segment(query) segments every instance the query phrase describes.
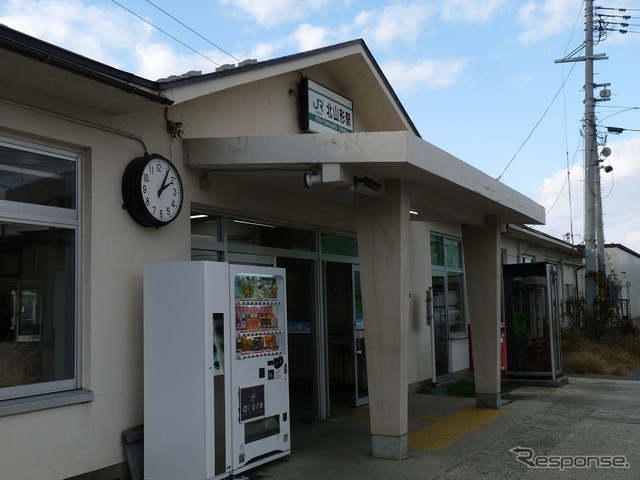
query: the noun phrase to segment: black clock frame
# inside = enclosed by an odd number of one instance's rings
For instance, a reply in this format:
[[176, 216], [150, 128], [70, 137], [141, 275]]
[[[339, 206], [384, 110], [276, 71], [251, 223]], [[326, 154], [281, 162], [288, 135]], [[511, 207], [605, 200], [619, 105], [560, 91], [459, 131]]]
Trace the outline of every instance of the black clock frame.
[[165, 226], [172, 222], [179, 215], [182, 208], [182, 200], [175, 215], [170, 219], [166, 221], [159, 220], [152, 215], [145, 206], [144, 198], [140, 188], [142, 175], [148, 163], [156, 159], [161, 159], [170, 165], [176, 173], [176, 177], [180, 186], [181, 195], [183, 195], [183, 185], [179, 173], [171, 161], [159, 154], [146, 154], [143, 156], [135, 158], [127, 165], [122, 178], [122, 188], [123, 208], [127, 210], [132, 219], [139, 224], [146, 227], [157, 227]]

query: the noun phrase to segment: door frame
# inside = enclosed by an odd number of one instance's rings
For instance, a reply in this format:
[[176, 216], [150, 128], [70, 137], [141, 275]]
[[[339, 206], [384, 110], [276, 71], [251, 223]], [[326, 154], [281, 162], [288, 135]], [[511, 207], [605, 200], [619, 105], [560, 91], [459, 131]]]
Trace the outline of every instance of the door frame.
[[[360, 311], [362, 311], [362, 304], [361, 291], [357, 290], [361, 287], [360, 279], [356, 283], [356, 274], [359, 279], [360, 271], [360, 265], [352, 264], [351, 274], [352, 282], [352, 304], [353, 308], [352, 329], [354, 380], [353, 402], [355, 407], [360, 407], [369, 403], [367, 374], [365, 322], [364, 317], [359, 323], [357, 314], [358, 310], [357, 305], [357, 298], [360, 297]], [[359, 366], [362, 362], [359, 362], [359, 355], [363, 356], [364, 364], [364, 377], [367, 384], [367, 395], [360, 396], [360, 390], [362, 386], [359, 381], [360, 375]]]

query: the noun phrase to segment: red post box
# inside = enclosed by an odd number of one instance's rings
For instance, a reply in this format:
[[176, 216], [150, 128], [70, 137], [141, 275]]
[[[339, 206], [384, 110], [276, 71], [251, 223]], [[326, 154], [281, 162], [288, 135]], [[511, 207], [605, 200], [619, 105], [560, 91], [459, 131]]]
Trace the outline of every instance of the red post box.
[[[501, 357], [500, 362], [500, 368], [502, 372], [506, 372], [507, 368], [507, 359], [506, 336], [506, 328], [507, 328], [505, 323], [501, 323], [500, 338], [500, 353]], [[471, 328], [471, 324], [468, 326], [469, 364], [470, 372], [474, 372], [473, 353], [472, 343]]]

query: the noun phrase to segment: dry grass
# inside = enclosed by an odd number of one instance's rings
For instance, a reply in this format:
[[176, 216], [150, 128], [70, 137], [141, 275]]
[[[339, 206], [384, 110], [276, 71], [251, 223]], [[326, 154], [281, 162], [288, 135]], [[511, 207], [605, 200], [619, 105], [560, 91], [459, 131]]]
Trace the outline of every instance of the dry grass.
[[640, 339], [626, 339], [621, 342], [601, 343], [583, 339], [573, 339], [564, 346], [563, 360], [565, 373], [615, 375], [627, 375], [640, 368]]

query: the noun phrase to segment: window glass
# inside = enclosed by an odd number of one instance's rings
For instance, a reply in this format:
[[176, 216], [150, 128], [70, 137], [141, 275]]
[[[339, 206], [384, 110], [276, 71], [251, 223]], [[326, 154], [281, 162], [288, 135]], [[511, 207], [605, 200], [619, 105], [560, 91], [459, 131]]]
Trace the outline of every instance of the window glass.
[[358, 255], [358, 246], [356, 238], [327, 234], [322, 234], [321, 238], [322, 252], [324, 254], [330, 254], [357, 257]]
[[438, 235], [431, 235], [430, 239], [431, 255], [431, 261], [432, 265], [437, 266], [445, 266], [444, 246], [443, 237]]
[[[448, 327], [448, 335], [452, 337], [461, 336], [467, 333], [466, 321], [465, 302], [464, 296], [465, 292], [464, 282], [463, 259], [462, 240], [448, 237], [442, 235], [432, 234], [430, 238], [430, 244], [432, 264], [432, 279], [434, 291], [436, 295], [436, 282], [439, 289], [440, 294], [438, 307], [442, 310], [440, 314], [440, 319], [445, 319]], [[444, 278], [436, 281], [439, 276]]]
[[7, 200], [17, 202], [66, 208], [75, 208], [76, 204], [75, 186], [76, 172], [76, 162], [71, 159], [14, 148], [0, 142], [0, 200]]
[[[77, 283], [78, 215], [69, 215], [59, 208], [76, 209], [76, 186], [79, 155], [27, 145], [7, 139], [0, 139], [0, 201], [2, 217], [0, 221], [0, 399], [12, 398], [77, 388], [77, 309], [78, 287]], [[28, 221], [24, 219], [22, 203], [32, 204], [31, 215], [40, 220]]]
[[451, 334], [462, 334], [466, 333], [464, 317], [465, 318], [463, 293], [463, 275], [460, 273], [448, 273], [447, 278], [448, 283], [447, 288], [448, 317], [449, 323], [449, 330]]
[[227, 233], [227, 239], [229, 243], [236, 243], [303, 251], [315, 251], [315, 235], [313, 231], [292, 228], [275, 225], [263, 222], [229, 218], [226, 223]]
[[191, 259], [194, 261], [202, 260], [215, 261], [222, 261], [224, 256], [224, 244], [222, 238], [220, 217], [203, 212], [193, 211], [191, 215]]
[[459, 269], [462, 268], [462, 253], [461, 242], [458, 240], [447, 238], [446, 241], [446, 252], [447, 258], [446, 263], [447, 267], [451, 268], [455, 268]]
[[3, 253], [0, 258], [0, 387], [12, 387], [36, 383], [73, 379], [75, 372], [75, 323], [74, 319], [75, 291], [75, 230], [47, 227], [37, 227], [25, 224], [14, 223], [1, 223], [0, 249]]

